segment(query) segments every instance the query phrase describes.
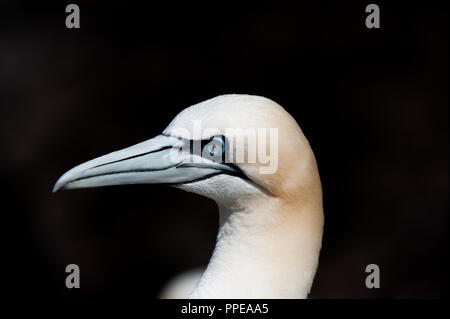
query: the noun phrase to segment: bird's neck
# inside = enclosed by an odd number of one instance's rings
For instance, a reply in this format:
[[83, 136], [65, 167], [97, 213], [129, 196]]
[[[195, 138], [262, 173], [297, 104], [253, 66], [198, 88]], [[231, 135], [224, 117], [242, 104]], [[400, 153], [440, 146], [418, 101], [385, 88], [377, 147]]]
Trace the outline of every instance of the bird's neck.
[[220, 226], [214, 251], [208, 266], [196, 287], [188, 298], [306, 298], [310, 290], [317, 266], [322, 236], [323, 217], [321, 204], [305, 206], [294, 204], [287, 205], [278, 200], [271, 199], [242, 207], [229, 208], [219, 204], [220, 214]]

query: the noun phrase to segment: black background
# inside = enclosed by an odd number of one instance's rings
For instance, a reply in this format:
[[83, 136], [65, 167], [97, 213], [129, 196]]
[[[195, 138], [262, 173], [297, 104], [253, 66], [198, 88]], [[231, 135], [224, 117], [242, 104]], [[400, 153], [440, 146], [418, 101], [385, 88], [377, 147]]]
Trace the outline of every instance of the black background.
[[[392, 4], [377, 2], [381, 10], [381, 29], [367, 29], [365, 7], [368, 3], [303, 5], [264, 3], [168, 4], [164, 6], [147, 2], [123, 3], [76, 1], [81, 10], [81, 29], [66, 29], [65, 2], [45, 2], [3, 1], [0, 5], [0, 175], [3, 201], [1, 230], [6, 248], [2, 252], [3, 282], [10, 295], [30, 299], [80, 298], [91, 297], [106, 300], [110, 297], [155, 296], [166, 281], [181, 272], [207, 263], [214, 246], [218, 220], [215, 202], [171, 188], [152, 185], [125, 186], [51, 193], [52, 186], [63, 172], [82, 162], [158, 135], [177, 113], [188, 106], [223, 93], [246, 93], [266, 96], [283, 105], [298, 121], [316, 154], [323, 186], [326, 223], [319, 268], [311, 293], [311, 298], [434, 298], [447, 292], [446, 262], [448, 233], [448, 13], [440, 5]], [[65, 286], [65, 265], [76, 262], [81, 268], [81, 290], [68, 290]], [[369, 290], [364, 286], [365, 265], [377, 263], [381, 269], [381, 289]]]

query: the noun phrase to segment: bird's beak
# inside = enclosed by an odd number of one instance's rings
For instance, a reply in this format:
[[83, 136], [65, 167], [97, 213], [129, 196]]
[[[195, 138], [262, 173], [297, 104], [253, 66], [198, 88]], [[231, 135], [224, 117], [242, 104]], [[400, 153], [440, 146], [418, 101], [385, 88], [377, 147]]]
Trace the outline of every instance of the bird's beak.
[[234, 173], [234, 169], [228, 165], [217, 163], [201, 158], [193, 159], [197, 156], [185, 150], [186, 141], [170, 136], [160, 135], [154, 138], [127, 148], [97, 158], [77, 166], [73, 168], [60, 177], [53, 188], [53, 192], [63, 189], [88, 188], [113, 185], [132, 184], [151, 184], [155, 183], [172, 184], [181, 184], [194, 181], [225, 172]]

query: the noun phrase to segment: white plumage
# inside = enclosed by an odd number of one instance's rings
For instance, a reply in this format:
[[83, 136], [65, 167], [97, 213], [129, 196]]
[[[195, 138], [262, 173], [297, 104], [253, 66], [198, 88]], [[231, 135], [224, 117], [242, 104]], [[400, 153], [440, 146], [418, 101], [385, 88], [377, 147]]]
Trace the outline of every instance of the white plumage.
[[[193, 290], [189, 295], [190, 298], [307, 298], [316, 271], [321, 244], [323, 224], [322, 197], [320, 181], [315, 159], [309, 144], [295, 120], [277, 103], [262, 97], [246, 95], [223, 95], [192, 106], [179, 113], [160, 136], [126, 149], [103, 156], [78, 166], [64, 174], [55, 185], [55, 191], [61, 188], [74, 188], [137, 183], [171, 183], [178, 188], [206, 196], [216, 201], [219, 208], [220, 222], [216, 246], [208, 266]], [[241, 150], [245, 155], [250, 152], [249, 143], [233, 144], [237, 136], [227, 136], [228, 129], [238, 129], [277, 128], [277, 170], [270, 174], [261, 174], [261, 168], [268, 164], [260, 160], [229, 163], [212, 161], [192, 152], [188, 154], [184, 147], [194, 138], [196, 125], [201, 128], [203, 140], [213, 136], [223, 136], [224, 141], [236, 154]], [[172, 156], [174, 149], [179, 156], [175, 161]]]

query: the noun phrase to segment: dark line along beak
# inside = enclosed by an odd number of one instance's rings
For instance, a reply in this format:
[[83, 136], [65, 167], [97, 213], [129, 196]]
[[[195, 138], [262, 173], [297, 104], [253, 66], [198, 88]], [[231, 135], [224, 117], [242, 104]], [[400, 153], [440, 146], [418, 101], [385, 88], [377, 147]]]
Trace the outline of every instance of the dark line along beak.
[[127, 148], [97, 158], [77, 166], [73, 168], [60, 177], [53, 188], [53, 192], [63, 189], [85, 188], [129, 184], [151, 184], [155, 183], [170, 184], [183, 184], [222, 173], [237, 174], [241, 173], [234, 166], [213, 162], [195, 155], [183, 149], [185, 141], [172, 136], [160, 135], [154, 138]]

